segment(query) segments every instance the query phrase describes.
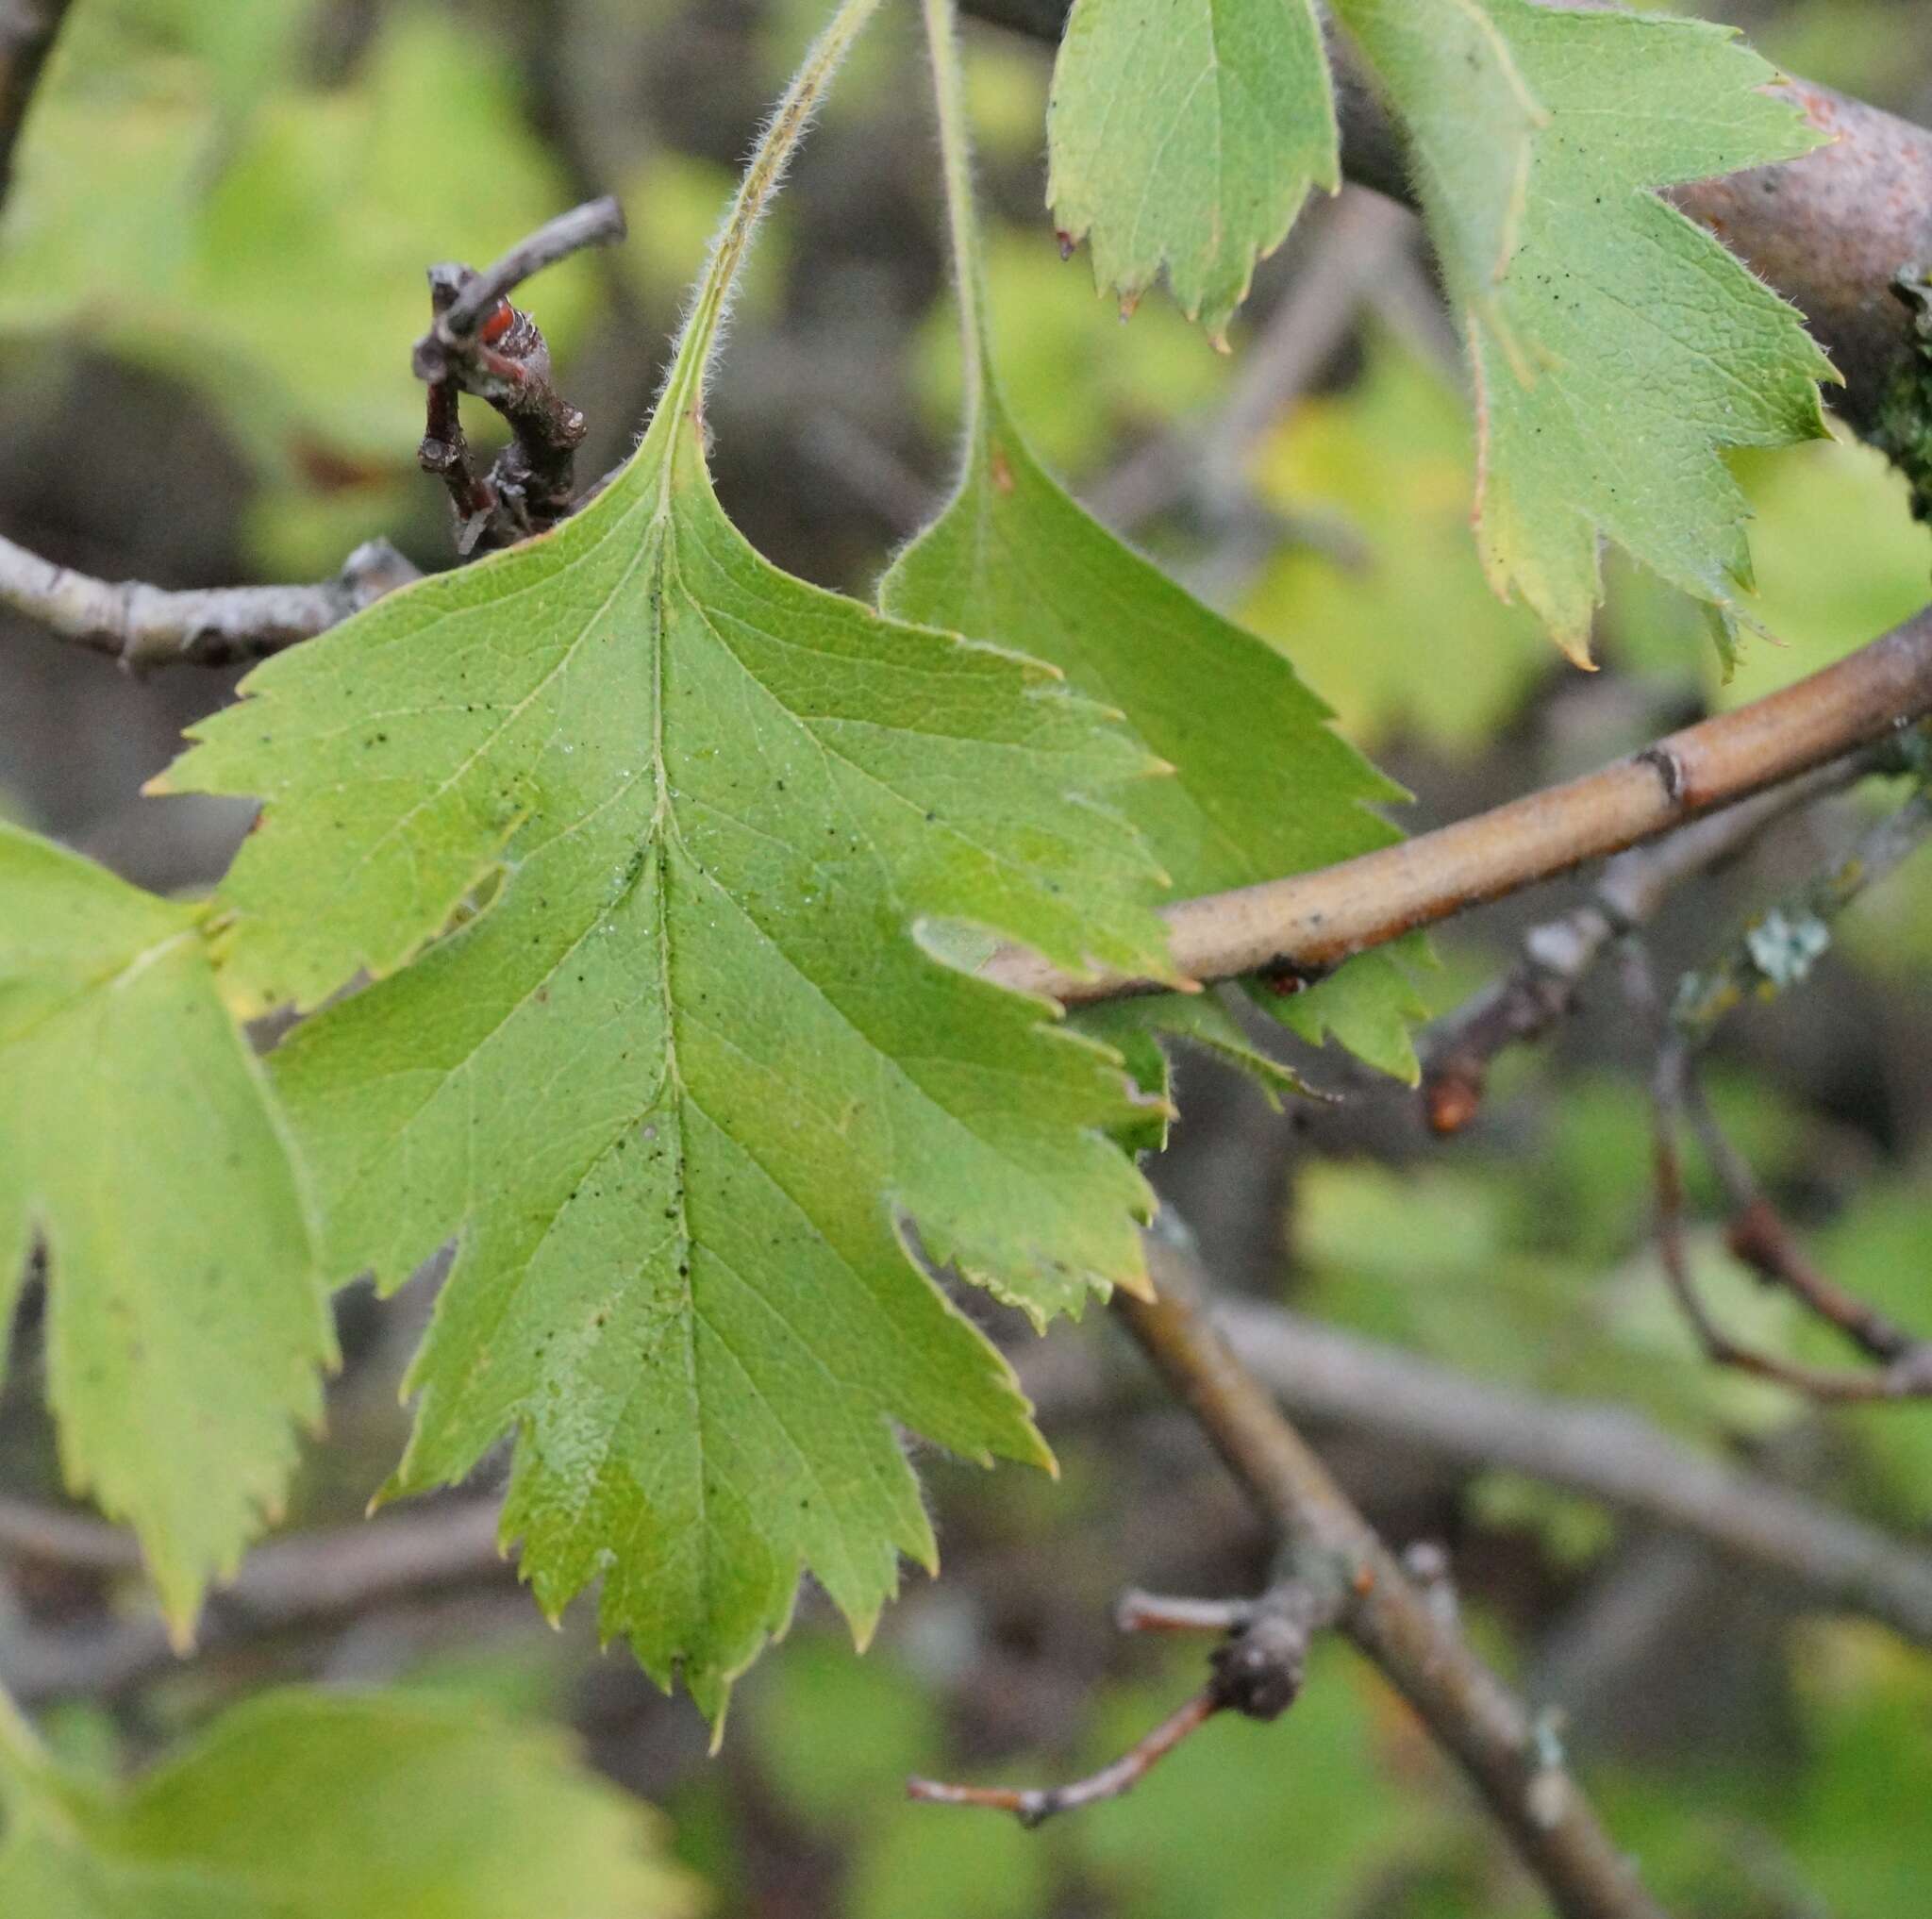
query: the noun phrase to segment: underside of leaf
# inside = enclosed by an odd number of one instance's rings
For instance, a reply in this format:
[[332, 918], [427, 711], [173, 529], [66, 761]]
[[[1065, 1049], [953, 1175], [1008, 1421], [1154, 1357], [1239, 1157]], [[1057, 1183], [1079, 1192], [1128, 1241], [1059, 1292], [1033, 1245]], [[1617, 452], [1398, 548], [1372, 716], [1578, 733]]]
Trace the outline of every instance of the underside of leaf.
[[425, 1694], [289, 1691], [259, 1694], [221, 1715], [192, 1745], [126, 1787], [47, 1764], [30, 1777], [9, 1777], [0, 1758], [0, 1800], [8, 1815], [0, 1841], [0, 1910], [17, 1919], [342, 1919], [461, 1913], [464, 1919], [522, 1919], [546, 1906], [577, 1919], [686, 1919], [701, 1907], [697, 1885], [664, 1857], [662, 1829], [653, 1813], [575, 1762], [556, 1735]]
[[[1463, 313], [1478, 401], [1482, 445], [1478, 538], [1486, 571], [1500, 594], [1521, 593], [1573, 659], [1588, 664], [1591, 623], [1601, 593], [1598, 545], [1607, 536], [1669, 581], [1707, 604], [1727, 632], [1751, 584], [1743, 498], [1720, 457], [1724, 448], [1785, 444], [1824, 432], [1818, 384], [1833, 373], [1797, 314], [1711, 237], [1657, 196], [1662, 187], [1802, 155], [1823, 140], [1793, 105], [1766, 91], [1775, 73], [1722, 27], [1649, 16], [1552, 9], [1515, 0], [1339, 0], [1338, 12], [1362, 47], [1407, 129], [1422, 199], [1451, 292]], [[1468, 111], [1469, 79], [1441, 58], [1460, 22], [1477, 57], [1476, 14], [1488, 34], [1491, 112]]]
[[[404, 969], [308, 1023], [275, 1057], [276, 1077], [327, 1199], [330, 1266], [397, 1281], [455, 1231], [463, 1244], [410, 1382], [422, 1400], [399, 1490], [461, 1477], [506, 1430], [520, 1435], [504, 1526], [547, 1610], [601, 1577], [603, 1621], [662, 1679], [680, 1670], [708, 1710], [788, 1612], [800, 1568], [810, 1567], [863, 1633], [894, 1586], [899, 1554], [932, 1562], [932, 1537], [895, 1433], [901, 1424], [970, 1457], [1046, 1458], [1005, 1365], [916, 1267], [905, 1237], [1041, 1318], [1114, 1283], [1138, 1283], [1146, 1191], [1104, 1135], [1129, 1107], [1124, 1077], [1100, 1048], [1041, 1025], [1041, 1009], [952, 970], [920, 946], [920, 926], [978, 926], [1078, 964], [1163, 966], [1146, 862], [1129, 828], [1094, 797], [1140, 779], [1149, 762], [1047, 670], [998, 650], [895, 623], [782, 576], [749, 550], [717, 508], [689, 414], [664, 415], [633, 465], [590, 509], [530, 548], [412, 590], [256, 676], [247, 702], [207, 726], [182, 776], [231, 791], [285, 769], [250, 849], [302, 867], [314, 914], [418, 941], [436, 932], [452, 887], [495, 855], [499, 822], [465, 793], [519, 795], [498, 890], [485, 911]], [[391, 746], [408, 782], [386, 789], [391, 817], [340, 811], [342, 784], [366, 754]], [[438, 809], [437, 876], [398, 886], [384, 855]], [[275, 924], [262, 944], [300, 946], [300, 926]]]
[[601, 1581], [601, 1621], [664, 1683], [678, 1674], [715, 1719], [734, 1677], [788, 1619], [800, 1571], [814, 1572], [863, 1638], [894, 1585], [901, 1553], [931, 1565], [934, 1541], [898, 1437], [906, 1427], [966, 1456], [1050, 1461], [1005, 1362], [921, 1267], [950, 1267], [1042, 1321], [1113, 1285], [1144, 1285], [1139, 1233], [1151, 1195], [1108, 1138], [1133, 1107], [1115, 1056], [945, 960], [990, 938], [1024, 942], [1062, 965], [1168, 971], [1149, 857], [1116, 805], [1153, 762], [1046, 665], [894, 620], [782, 575], [749, 548], [720, 509], [703, 459], [702, 391], [734, 273], [812, 107], [875, 0], [844, 0], [768, 125], [697, 293], [662, 401], [630, 466], [578, 516], [507, 555], [409, 589], [256, 674], [174, 773], [177, 784], [266, 795], [261, 823], [222, 894], [230, 965], [257, 989], [319, 1000], [363, 969], [382, 977], [296, 1030], [274, 1066], [325, 1201], [330, 1270], [395, 1283], [452, 1235], [461, 1247], [408, 1383], [421, 1398], [415, 1433], [391, 1491], [458, 1479], [507, 1432], [517, 1436], [503, 1527], [546, 1610]]
[[1322, 31], [1309, 0], [1075, 0], [1058, 55], [1049, 119], [1051, 169], [1047, 199], [1066, 242], [1091, 238], [1096, 278], [1130, 307], [1163, 271], [1179, 305], [1224, 348], [1227, 322], [1247, 295], [1256, 261], [1281, 244], [1311, 188], [1335, 191], [1340, 179], [1335, 114]]

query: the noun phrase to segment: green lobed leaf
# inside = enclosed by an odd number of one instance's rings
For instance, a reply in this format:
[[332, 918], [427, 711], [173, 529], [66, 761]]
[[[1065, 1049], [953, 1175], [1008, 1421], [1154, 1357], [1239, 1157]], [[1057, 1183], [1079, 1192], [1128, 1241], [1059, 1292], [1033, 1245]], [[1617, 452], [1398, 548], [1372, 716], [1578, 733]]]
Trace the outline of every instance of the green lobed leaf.
[[863, 1637], [895, 1584], [901, 1552], [931, 1566], [935, 1541], [895, 1430], [903, 1425], [966, 1456], [1048, 1460], [1005, 1362], [916, 1268], [907, 1238], [1040, 1319], [1143, 1275], [1137, 1228], [1150, 1195], [1105, 1134], [1132, 1110], [1124, 1076], [1104, 1048], [1042, 1025], [1044, 1009], [944, 964], [961, 928], [1023, 941], [1063, 963], [1165, 967], [1147, 858], [1128, 826], [1095, 797], [1143, 776], [1147, 757], [1041, 664], [896, 620], [785, 576], [747, 546], [716, 502], [701, 447], [701, 378], [731, 273], [802, 101], [794, 92], [746, 181], [651, 429], [623, 476], [557, 532], [461, 573], [423, 582], [251, 676], [244, 704], [206, 724], [175, 776], [181, 785], [265, 795], [265, 812], [219, 897], [231, 918], [226, 962], [251, 992], [311, 1003], [362, 968], [387, 977], [307, 1024], [275, 1056], [276, 1076], [326, 1198], [330, 1269], [396, 1283], [453, 1232], [463, 1243], [409, 1382], [422, 1397], [395, 1491], [460, 1479], [507, 1431], [518, 1435], [503, 1526], [547, 1611], [602, 1578], [601, 1620], [665, 1683], [676, 1670], [713, 1717], [811, 1569]]
[[[1073, 688], [1119, 711], [1173, 776], [1128, 791], [1124, 804], [1165, 869], [1174, 897], [1207, 893], [1325, 865], [1400, 838], [1370, 806], [1407, 797], [1331, 729], [1329, 709], [1302, 683], [1283, 653], [1215, 613], [1091, 518], [1040, 465], [1003, 401], [984, 319], [976, 231], [961, 155], [950, 169], [969, 375], [965, 457], [960, 482], [943, 512], [899, 557], [880, 584], [880, 603], [892, 614], [995, 637], [1064, 670]], [[1399, 1076], [1415, 1070], [1405, 1022], [1414, 997], [1394, 957], [1374, 952], [1310, 992], [1268, 1001], [1294, 1029], [1317, 1041], [1327, 1031]]]
[[1058, 55], [1048, 117], [1050, 150], [1049, 205], [1066, 241], [1092, 240], [1095, 277], [1132, 305], [1163, 270], [1179, 307], [1224, 347], [1227, 322], [1248, 293], [1255, 263], [1281, 243], [1312, 186], [1333, 192], [1341, 181], [1334, 106], [1320, 25], [1310, 0], [1075, 0]]
[[1726, 647], [1752, 581], [1743, 496], [1719, 456], [1724, 447], [1781, 445], [1824, 433], [1817, 382], [1834, 375], [1796, 313], [1713, 239], [1657, 196], [1658, 188], [1802, 155], [1824, 140], [1792, 105], [1764, 91], [1774, 71], [1720, 26], [1652, 16], [1552, 10], [1524, 0], [1338, 0], [1337, 9], [1387, 91], [1409, 136], [1418, 188], [1452, 294], [1465, 320], [1484, 440], [1477, 534], [1486, 570], [1499, 593], [1520, 592], [1572, 658], [1588, 664], [1591, 612], [1602, 596], [1597, 545], [1604, 535], [1707, 606]]
[[198, 925], [202, 909], [154, 898], [67, 851], [0, 823], [0, 1355], [33, 1234], [47, 1241], [50, 1278], [46, 1338], [48, 1390], [68, 1480], [136, 1527], [175, 1629], [185, 1632], [209, 1578], [225, 1574], [281, 1498], [295, 1455], [292, 1423], [320, 1417], [319, 1364], [333, 1360], [332, 1332], [317, 1268], [309, 1207], [261, 1071], [221, 1001]]
[[658, 1855], [663, 1839], [657, 1815], [576, 1764], [561, 1738], [464, 1707], [408, 1694], [316, 1694], [290, 1690], [258, 1695], [226, 1713], [189, 1749], [125, 1789], [48, 1770], [0, 1772], [0, 1797], [10, 1816], [0, 1848], [0, 1911], [35, 1919], [522, 1919], [538, 1910], [568, 1912], [572, 1919], [684, 1919], [702, 1905], [694, 1883]]

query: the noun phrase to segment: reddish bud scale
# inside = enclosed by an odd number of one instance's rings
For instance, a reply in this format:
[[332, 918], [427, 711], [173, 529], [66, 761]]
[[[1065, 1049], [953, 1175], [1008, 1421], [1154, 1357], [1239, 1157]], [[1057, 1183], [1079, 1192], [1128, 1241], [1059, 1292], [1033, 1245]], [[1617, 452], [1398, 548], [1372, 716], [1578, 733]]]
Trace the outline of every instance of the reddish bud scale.
[[1474, 1122], [1480, 1109], [1482, 1093], [1480, 1085], [1468, 1076], [1447, 1073], [1425, 1079], [1423, 1089], [1426, 1122], [1433, 1132], [1441, 1136], [1451, 1136], [1461, 1131]]

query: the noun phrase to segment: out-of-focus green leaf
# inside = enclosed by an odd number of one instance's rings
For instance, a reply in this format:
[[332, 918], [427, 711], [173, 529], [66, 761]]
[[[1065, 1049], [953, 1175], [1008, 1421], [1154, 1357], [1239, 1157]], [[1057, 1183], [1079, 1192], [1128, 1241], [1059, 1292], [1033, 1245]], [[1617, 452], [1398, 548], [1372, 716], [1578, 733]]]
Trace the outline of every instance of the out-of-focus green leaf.
[[1491, 1470], [1476, 1477], [1466, 1495], [1471, 1516], [1485, 1527], [1530, 1532], [1555, 1565], [1578, 1571], [1605, 1551], [1616, 1535], [1613, 1515], [1597, 1503], [1516, 1473]]
[[[622, 196], [628, 229], [618, 255], [640, 288], [674, 309], [702, 268], [715, 228], [717, 209], [728, 196], [735, 183], [727, 168], [668, 147], [653, 151], [635, 175], [626, 179]], [[762, 316], [772, 313], [782, 292], [789, 263], [786, 210], [782, 201], [762, 225], [758, 248], [746, 262], [734, 300], [734, 311]]]
[[1914, 77], [1932, 65], [1932, 19], [1918, 0], [1799, 0], [1753, 18], [1754, 40], [1784, 71], [1903, 110]]
[[1279, 246], [1311, 189], [1336, 190], [1341, 176], [1330, 77], [1319, 21], [1310, 0], [1075, 0], [1058, 48], [1048, 119], [1050, 144], [1049, 207], [1068, 242], [1091, 238], [1096, 279], [1131, 306], [1163, 271], [1180, 309], [1224, 346], [1226, 323], [1246, 296], [1257, 259]]
[[44, 1770], [9, 1772], [0, 1757], [0, 1800], [10, 1817], [0, 1845], [0, 1911], [33, 1919], [525, 1919], [535, 1911], [565, 1911], [574, 1919], [684, 1919], [702, 1906], [696, 1884], [658, 1856], [663, 1839], [655, 1814], [576, 1765], [560, 1738], [469, 1709], [409, 1695], [290, 1693], [263, 1694], [231, 1710], [189, 1749], [126, 1788]]
[[32, 1235], [44, 1235], [49, 1250], [48, 1388], [68, 1481], [136, 1528], [175, 1632], [186, 1632], [208, 1580], [226, 1574], [282, 1498], [294, 1460], [296, 1422], [313, 1422], [322, 1410], [318, 1368], [334, 1355], [308, 1197], [260, 1069], [222, 1003], [200, 927], [204, 908], [161, 900], [26, 832], [0, 825], [0, 1342], [10, 1321]]
[[952, 1776], [938, 1701], [932, 1687], [882, 1652], [860, 1662], [823, 1633], [791, 1642], [760, 1674], [746, 1712], [751, 1747], [790, 1811], [816, 1832], [835, 1834], [847, 1844], [848, 1872], [841, 1919], [1025, 1919], [1047, 1909], [1048, 1850], [1011, 1823], [950, 1817], [942, 1811], [904, 1802], [905, 1781], [915, 1774]]
[[[425, 264], [453, 257], [480, 266], [566, 204], [560, 173], [519, 118], [513, 75], [496, 44], [444, 14], [417, 6], [390, 18], [355, 90], [345, 93], [292, 92], [263, 107], [201, 202], [189, 267], [171, 302], [182, 366], [192, 369], [196, 353], [251, 439], [286, 449], [307, 438], [349, 456], [393, 459], [410, 455], [422, 430], [422, 389], [409, 369], [408, 344], [426, 325]], [[557, 351], [562, 349], [588, 303], [592, 267], [580, 258], [547, 273], [528, 296]]]
[[[1669, 1294], [1654, 1254], [1642, 1240], [1615, 1266], [1537, 1227], [1536, 1210], [1516, 1188], [1525, 1157], [1519, 1145], [1507, 1161], [1417, 1174], [1370, 1165], [1317, 1163], [1302, 1169], [1295, 1186], [1292, 1245], [1305, 1273], [1297, 1302], [1362, 1331], [1416, 1349], [1477, 1376], [1546, 1391], [1625, 1400], [1693, 1440], [1774, 1427], [1791, 1415], [1789, 1393], [1707, 1362]], [[1690, 1235], [1695, 1271], [1715, 1310], [1746, 1341], [1782, 1345], [1794, 1330], [1791, 1302], [1758, 1286], [1724, 1254], [1713, 1232]], [[1640, 1235], [1651, 1203], [1645, 1192], [1631, 1229]]]
[[1924, 1781], [1932, 1776], [1932, 1674], [1922, 1652], [1907, 1648], [1873, 1627], [1840, 1626], [1809, 1631], [1794, 1664], [1812, 1740], [1812, 1761], [1796, 1791], [1797, 1807], [1785, 1837], [1817, 1908], [1841, 1919], [1887, 1919], [1912, 1911], [1932, 1880], [1932, 1819], [1927, 1816]]
[[985, 155], [995, 160], [1031, 163], [1037, 159], [1049, 92], [1045, 70], [1033, 49], [1012, 36], [974, 36], [962, 46], [969, 113]]
[[907, 1776], [935, 1767], [944, 1745], [939, 1698], [886, 1652], [855, 1661], [847, 1645], [823, 1632], [802, 1632], [760, 1670], [745, 1706], [746, 1735], [765, 1775], [792, 1812], [814, 1827], [840, 1827], [871, 1823], [880, 1804], [900, 1794]]
[[1486, 749], [1547, 668], [1547, 653], [1533, 614], [1500, 603], [1486, 582], [1469, 537], [1469, 503], [1474, 474], [1471, 426], [1465, 403], [1420, 359], [1384, 335], [1374, 334], [1364, 375], [1342, 394], [1304, 401], [1260, 449], [1253, 473], [1262, 496], [1298, 527], [1242, 602], [1242, 620], [1292, 653], [1298, 673], [1334, 708], [1344, 733], [1366, 745], [1407, 734], [1459, 758]]
[[[1509, 1210], [1511, 1239], [1526, 1248], [1547, 1248], [1581, 1261], [1609, 1264], [1645, 1245], [1654, 1224], [1655, 1176], [1652, 1108], [1646, 1088], [1633, 1076], [1579, 1072], [1570, 1076], [1537, 1118], [1538, 1135], [1533, 1153], [1500, 1152], [1481, 1159]], [[1707, 1074], [1706, 1093], [1727, 1136], [1762, 1178], [1771, 1182], [1801, 1164], [1808, 1143], [1804, 1123], [1763, 1079], [1717, 1068]], [[1690, 1153], [1684, 1167], [1687, 1202], [1693, 1215], [1706, 1215], [1722, 1203], [1720, 1191], [1701, 1155]]]
[[[1932, 1338], [1932, 1179], [1923, 1175], [1861, 1189], [1840, 1221], [1812, 1237], [1812, 1251], [1820, 1264], [1837, 1282], [1910, 1331]], [[1845, 1408], [1837, 1417], [1857, 1433], [1863, 1452], [1880, 1471], [1890, 1506], [1900, 1518], [1920, 1528], [1932, 1522], [1932, 1403], [1918, 1402]], [[1799, 1324], [1794, 1350], [1815, 1364], [1859, 1364], [1852, 1348], [1829, 1328], [1808, 1320]]]
[[1052, 1864], [1055, 1850], [1012, 1822], [946, 1816], [944, 1809], [901, 1803], [883, 1810], [860, 1840], [853, 1857], [842, 1919], [903, 1919], [909, 1913], [924, 1919], [1035, 1919], [1053, 1909]]

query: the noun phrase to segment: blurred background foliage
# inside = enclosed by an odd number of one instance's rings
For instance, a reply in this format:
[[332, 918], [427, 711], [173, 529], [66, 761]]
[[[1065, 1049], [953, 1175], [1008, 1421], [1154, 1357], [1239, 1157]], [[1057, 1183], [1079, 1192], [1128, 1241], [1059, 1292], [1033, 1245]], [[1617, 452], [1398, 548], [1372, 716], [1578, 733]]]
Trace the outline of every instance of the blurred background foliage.
[[[422, 396], [408, 369], [430, 260], [490, 258], [548, 213], [600, 190], [624, 198], [630, 241], [547, 275], [529, 298], [591, 431], [588, 473], [621, 459], [653, 393], [684, 292], [758, 117], [824, 8], [809, 0], [80, 0], [27, 136], [0, 242], [0, 526], [59, 561], [166, 585], [323, 574], [377, 531], [426, 564], [449, 563], [441, 501], [413, 467]], [[859, 1660], [808, 1594], [797, 1631], [747, 1682], [723, 1753], [575, 1620], [559, 1641], [507, 1591], [391, 1608], [339, 1631], [211, 1651], [171, 1674], [53, 1703], [62, 1750], [129, 1764], [270, 1679], [397, 1680], [570, 1724], [611, 1778], [664, 1807], [720, 1913], [1067, 1919], [1448, 1919], [1540, 1910], [1407, 1713], [1338, 1647], [1278, 1727], [1217, 1723], [1127, 1800], [1027, 1833], [900, 1803], [908, 1771], [1037, 1782], [1110, 1755], [1198, 1684], [1194, 1656], [1112, 1639], [1106, 1618], [1124, 1585], [1227, 1594], [1262, 1582], [1261, 1547], [1212, 1460], [1093, 1323], [1022, 1354], [1063, 1466], [1059, 1482], [925, 1461], [948, 1573], [912, 1590]], [[1231, 437], [1240, 379], [1308, 276], [1337, 271], [1342, 209], [1318, 208], [1271, 263], [1224, 360], [1156, 296], [1125, 325], [1058, 251], [1041, 209], [1044, 51], [975, 26], [969, 72], [992, 228], [991, 290], [1011, 403], [1049, 461], [1185, 577], [1287, 651], [1357, 739], [1412, 789], [1422, 826], [1582, 769], [1710, 708], [1757, 696], [1840, 655], [1932, 601], [1932, 544], [1876, 457], [1844, 441], [1736, 462], [1753, 503], [1762, 637], [1724, 685], [1693, 611], [1653, 582], [1614, 569], [1596, 677], [1581, 677], [1484, 584], [1468, 533], [1474, 455], [1467, 394], [1412, 236], [1400, 234], [1287, 401]], [[1645, 1043], [1605, 983], [1552, 1045], [1502, 1063], [1481, 1123], [1446, 1144], [1423, 1133], [1411, 1096], [1330, 1055], [1296, 1062], [1347, 1102], [1274, 1113], [1220, 1065], [1182, 1061], [1182, 1122], [1156, 1175], [1229, 1291], [1278, 1301], [1493, 1381], [1633, 1407], [1682, 1438], [1932, 1544], [1932, 1406], [1823, 1413], [1698, 1361], [1653, 1260]], [[1337, 1465], [1392, 1539], [1444, 1541], [1473, 1628], [1553, 1720], [1668, 1907], [1688, 1919], [1901, 1919], [1932, 1886], [1932, 1661], [1876, 1627], [1814, 1617], [1734, 1567], [1527, 1479], [1422, 1459], [1342, 1424], [1324, 1435]], [[890, 8], [847, 76], [760, 248], [712, 411], [725, 502], [774, 559], [861, 593], [944, 488], [958, 378], [913, 8]], [[1714, 1096], [1735, 1138], [1830, 1271], [1907, 1323], [1932, 1327], [1932, 860], [1862, 900], [1804, 993], [1737, 1018], [1718, 1049]], [[219, 872], [247, 817], [208, 800], [137, 801], [185, 721], [228, 696], [221, 676], [137, 683], [17, 624], [0, 623], [0, 806], [152, 886], [196, 887]], [[1721, 11], [1796, 71], [1932, 115], [1932, 14], [1915, 0], [1740, 0]], [[400, 1443], [395, 1385], [435, 1275], [387, 1309], [343, 1294], [345, 1369], [291, 1525], [353, 1517]], [[1870, 804], [1849, 799], [1798, 821], [1666, 917], [1657, 952], [1684, 966], [1851, 837]], [[145, 1603], [121, 1581], [27, 1565], [0, 1579], [0, 1677], [40, 1634], [105, 1629]], [[1694, 1260], [1726, 1320], [1759, 1342], [1822, 1359], [1819, 1338], [1723, 1253], [1710, 1184], [1693, 1169]], [[1440, 1011], [1507, 963], [1522, 928], [1577, 896], [1558, 888], [1444, 934], [1425, 989]], [[27, 1362], [0, 1401], [0, 1484], [52, 1500], [58, 1482]]]

